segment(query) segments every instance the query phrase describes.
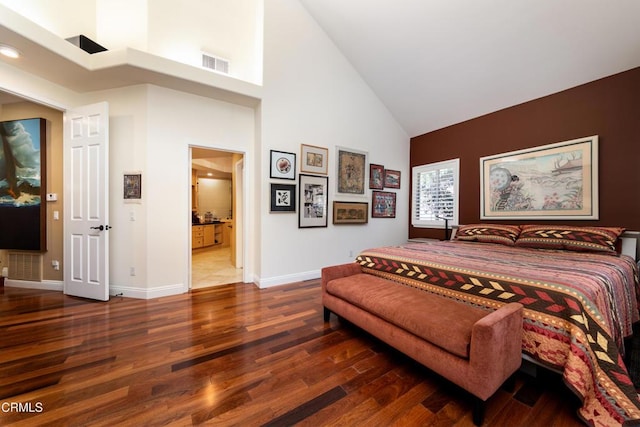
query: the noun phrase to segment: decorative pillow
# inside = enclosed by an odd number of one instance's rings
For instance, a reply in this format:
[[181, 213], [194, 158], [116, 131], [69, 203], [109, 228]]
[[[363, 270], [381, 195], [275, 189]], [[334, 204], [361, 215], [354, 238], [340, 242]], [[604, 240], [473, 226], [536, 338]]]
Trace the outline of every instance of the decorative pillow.
[[466, 241], [474, 241], [492, 243], [497, 243], [512, 246], [520, 233], [520, 229], [519, 226], [496, 224], [472, 224], [459, 227], [455, 235], [455, 239]]
[[615, 253], [618, 238], [625, 230], [625, 228], [615, 227], [595, 227], [540, 225], [522, 225], [520, 235], [514, 244], [517, 246], [550, 249], [561, 249], [577, 251], [590, 251]]

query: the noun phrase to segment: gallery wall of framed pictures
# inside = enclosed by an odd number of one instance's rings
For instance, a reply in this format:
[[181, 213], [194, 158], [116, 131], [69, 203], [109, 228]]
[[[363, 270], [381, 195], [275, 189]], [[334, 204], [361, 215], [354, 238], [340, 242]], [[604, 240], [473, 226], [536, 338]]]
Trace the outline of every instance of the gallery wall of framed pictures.
[[[384, 165], [368, 162], [369, 153], [336, 145], [335, 160], [336, 199], [331, 206], [329, 202], [329, 148], [306, 144], [301, 144], [299, 159], [296, 153], [277, 150], [270, 150], [270, 179], [296, 181], [298, 183], [270, 182], [270, 213], [298, 213], [298, 228], [315, 228], [328, 226], [328, 218], [331, 212], [333, 225], [360, 225], [368, 223], [370, 213], [370, 218], [396, 218], [396, 192], [390, 190], [401, 189], [401, 171], [394, 169], [386, 169]], [[366, 190], [372, 190], [369, 202]], [[329, 206], [334, 207], [330, 212]]]

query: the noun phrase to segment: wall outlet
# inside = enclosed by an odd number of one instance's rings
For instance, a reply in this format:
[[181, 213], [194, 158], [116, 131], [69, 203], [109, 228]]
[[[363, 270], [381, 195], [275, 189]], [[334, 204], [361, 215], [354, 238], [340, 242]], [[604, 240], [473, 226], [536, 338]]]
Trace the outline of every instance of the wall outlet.
[[130, 267], [130, 276], [135, 276], [136, 274], [135, 267]]
[[52, 268], [55, 270], [60, 270], [60, 265], [58, 260], [52, 260]]
[[349, 257], [352, 258], [353, 256], [354, 251], [353, 250], [349, 250]]

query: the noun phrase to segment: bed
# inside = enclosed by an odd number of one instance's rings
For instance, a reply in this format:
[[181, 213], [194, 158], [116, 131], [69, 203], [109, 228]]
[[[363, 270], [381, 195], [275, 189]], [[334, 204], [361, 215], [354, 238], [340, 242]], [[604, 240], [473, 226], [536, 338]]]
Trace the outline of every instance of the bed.
[[406, 244], [365, 250], [359, 254], [356, 260], [366, 272], [483, 308], [495, 309], [509, 302], [518, 302], [524, 305], [524, 335], [522, 345], [523, 357], [561, 373], [567, 386], [581, 398], [582, 406], [577, 413], [587, 424], [599, 426], [624, 425], [640, 425], [640, 401], [624, 362], [624, 338], [633, 335], [633, 324], [639, 320], [638, 301], [640, 294], [637, 266], [633, 257], [618, 253], [622, 228], [550, 226], [509, 226], [489, 224], [473, 224], [460, 228], [451, 241]]

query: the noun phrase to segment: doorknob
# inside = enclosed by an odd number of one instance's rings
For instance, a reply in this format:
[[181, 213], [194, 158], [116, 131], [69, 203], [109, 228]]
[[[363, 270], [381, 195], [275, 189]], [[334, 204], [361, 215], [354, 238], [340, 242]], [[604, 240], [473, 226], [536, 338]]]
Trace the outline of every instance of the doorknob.
[[104, 230], [105, 227], [102, 225], [95, 227], [90, 227], [90, 229], [96, 229], [100, 231]]

